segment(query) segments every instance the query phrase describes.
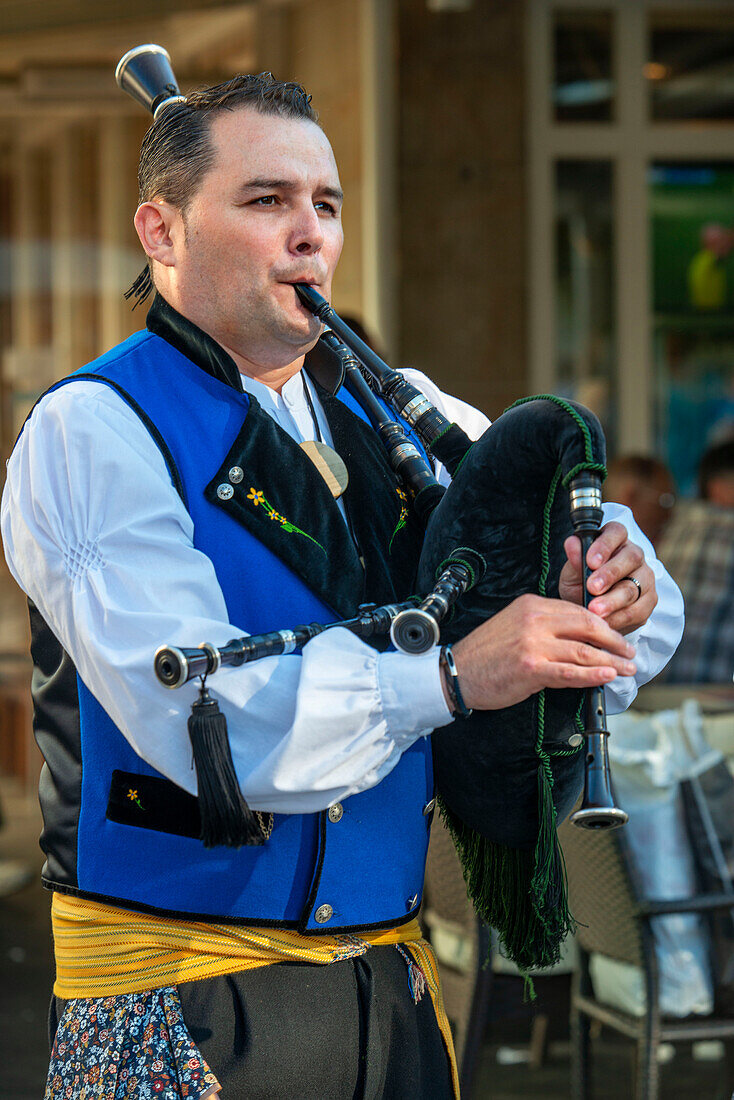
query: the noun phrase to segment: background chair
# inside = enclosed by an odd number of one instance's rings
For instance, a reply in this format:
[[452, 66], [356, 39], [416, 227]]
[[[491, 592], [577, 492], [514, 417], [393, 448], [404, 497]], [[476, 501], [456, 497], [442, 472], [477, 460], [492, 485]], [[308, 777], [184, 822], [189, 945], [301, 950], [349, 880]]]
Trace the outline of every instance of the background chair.
[[[565, 823], [559, 832], [568, 868], [570, 908], [579, 923], [576, 940], [579, 950], [579, 965], [573, 981], [571, 1015], [573, 1100], [591, 1100], [592, 1045], [589, 1033], [592, 1019], [635, 1041], [636, 1047], [634, 1066], [634, 1100], [657, 1100], [659, 1088], [657, 1051], [661, 1042], [677, 1043], [719, 1039], [726, 1042], [728, 1086], [727, 1097], [734, 1085], [734, 1019], [712, 1015], [673, 1020], [662, 1017], [659, 1009], [658, 968], [651, 920], [656, 916], [677, 913], [710, 913], [734, 908], [734, 895], [710, 895], [671, 901], [644, 900], [633, 857], [622, 828], [611, 833], [584, 830]], [[640, 967], [645, 978], [645, 1015], [638, 1017], [607, 1006], [595, 997], [590, 976], [589, 959], [592, 952]]]
[[422, 918], [439, 961], [445, 1006], [452, 1028], [459, 1070], [463, 1100], [469, 1100], [482, 1042], [487, 1026], [493, 977], [491, 968], [488, 964], [490, 945], [489, 929], [477, 918], [469, 901], [460, 862], [450, 836], [437, 814], [433, 822], [427, 863], [423, 913]]

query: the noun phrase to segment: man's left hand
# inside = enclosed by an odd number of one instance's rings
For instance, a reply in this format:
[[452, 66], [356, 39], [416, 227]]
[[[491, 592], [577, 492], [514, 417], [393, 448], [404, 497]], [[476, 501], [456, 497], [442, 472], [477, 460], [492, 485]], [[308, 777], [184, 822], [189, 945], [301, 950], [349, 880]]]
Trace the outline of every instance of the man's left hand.
[[[588, 582], [588, 590], [592, 598], [588, 606], [590, 610], [605, 619], [610, 627], [623, 634], [630, 633], [646, 622], [658, 602], [653, 571], [646, 563], [642, 549], [629, 540], [626, 528], [618, 522], [608, 522], [588, 550], [587, 561], [591, 571]], [[559, 582], [559, 594], [562, 599], [582, 604], [581, 542], [577, 536], [571, 536], [563, 544], [568, 559], [561, 572]], [[631, 580], [633, 576], [640, 587]]]

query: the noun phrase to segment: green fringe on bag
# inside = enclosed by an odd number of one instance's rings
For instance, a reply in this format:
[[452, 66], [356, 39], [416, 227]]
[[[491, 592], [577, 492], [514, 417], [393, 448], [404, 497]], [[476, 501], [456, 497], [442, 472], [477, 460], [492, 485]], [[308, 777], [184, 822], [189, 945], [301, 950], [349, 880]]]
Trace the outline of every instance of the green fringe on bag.
[[466, 825], [438, 797], [440, 812], [458, 851], [469, 895], [478, 916], [496, 930], [504, 953], [523, 973], [552, 966], [559, 961], [563, 939], [577, 928], [568, 908], [567, 885], [565, 865], [556, 830], [556, 814], [552, 799], [552, 779], [541, 762], [538, 771], [538, 791], [540, 828], [535, 850], [521, 850], [498, 845]]

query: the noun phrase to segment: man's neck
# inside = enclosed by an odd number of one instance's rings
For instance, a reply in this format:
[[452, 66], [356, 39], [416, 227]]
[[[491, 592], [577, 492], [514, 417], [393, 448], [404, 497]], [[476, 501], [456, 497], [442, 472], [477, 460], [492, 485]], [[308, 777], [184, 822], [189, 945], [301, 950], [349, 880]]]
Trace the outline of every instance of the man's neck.
[[234, 361], [243, 376], [254, 379], [262, 383], [280, 394], [284, 385], [296, 374], [300, 371], [303, 365], [305, 356], [301, 355], [290, 364], [283, 366], [271, 366], [255, 363], [240, 355], [225, 345], [221, 345]]
[[[307, 356], [298, 356], [289, 363], [264, 364], [260, 362], [247, 361], [240, 355], [236, 355], [172, 306], [158, 291], [146, 317], [146, 326], [150, 331], [166, 340], [214, 377], [241, 391], [244, 376], [257, 379], [279, 394], [287, 381], [301, 370]], [[317, 345], [309, 357], [309, 372], [328, 393], [335, 394], [343, 383], [343, 370], [336, 356]]]

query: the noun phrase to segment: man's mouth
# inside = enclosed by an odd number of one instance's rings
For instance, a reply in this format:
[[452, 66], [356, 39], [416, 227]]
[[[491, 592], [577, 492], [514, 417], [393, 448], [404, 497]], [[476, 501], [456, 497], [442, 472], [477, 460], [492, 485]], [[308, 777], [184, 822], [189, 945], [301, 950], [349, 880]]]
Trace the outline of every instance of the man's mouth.
[[304, 313], [313, 316], [313, 312], [305, 306], [298, 293], [295, 289], [296, 285], [305, 285], [317, 289], [322, 285], [315, 279], [302, 278], [287, 282], [294, 287], [294, 295], [298, 308]]

